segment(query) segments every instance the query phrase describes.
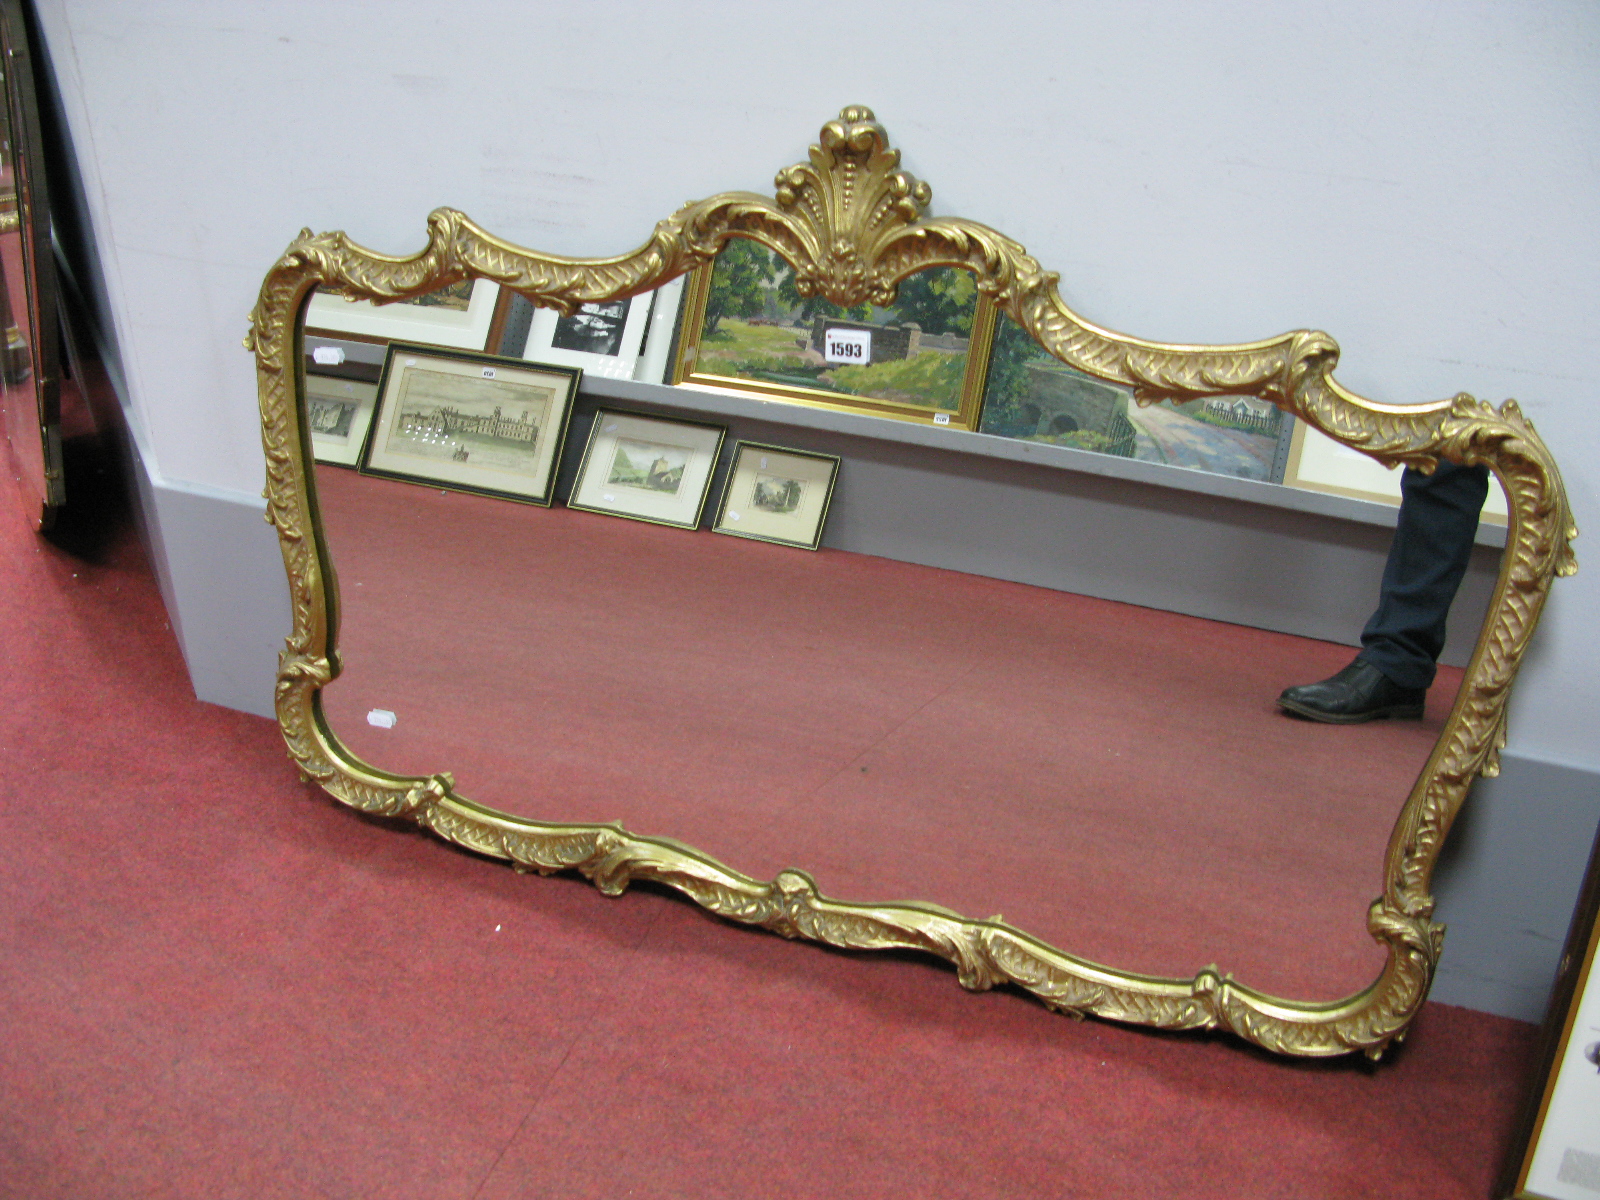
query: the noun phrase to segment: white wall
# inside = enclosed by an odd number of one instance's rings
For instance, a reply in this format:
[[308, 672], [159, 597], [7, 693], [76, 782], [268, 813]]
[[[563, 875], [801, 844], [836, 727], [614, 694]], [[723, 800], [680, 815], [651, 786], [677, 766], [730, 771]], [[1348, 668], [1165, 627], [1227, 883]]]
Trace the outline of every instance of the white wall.
[[[734, 187], [769, 191], [775, 169], [801, 159], [820, 125], [847, 102], [872, 105], [915, 174], [933, 183], [935, 210], [979, 219], [1017, 238], [1062, 277], [1065, 297], [1093, 321], [1160, 340], [1228, 342], [1314, 325], [1341, 339], [1344, 382], [1381, 401], [1422, 401], [1465, 390], [1496, 400], [1515, 395], [1556, 450], [1582, 527], [1600, 528], [1597, 305], [1600, 289], [1600, 13], [1589, 3], [1202, 4], [1184, 0], [1115, 4], [820, 3], [807, 5], [433, 3], [39, 0], [97, 226], [132, 406], [156, 470], [165, 480], [254, 496], [262, 484], [251, 359], [238, 347], [260, 278], [299, 228], [344, 229], [371, 247], [401, 253], [420, 247], [425, 213], [452, 204], [511, 240], [562, 254], [601, 255], [632, 248], [678, 203]], [[1594, 559], [1576, 579], [1560, 581], [1520, 684], [1511, 738], [1515, 752], [1598, 769], [1600, 557]]]

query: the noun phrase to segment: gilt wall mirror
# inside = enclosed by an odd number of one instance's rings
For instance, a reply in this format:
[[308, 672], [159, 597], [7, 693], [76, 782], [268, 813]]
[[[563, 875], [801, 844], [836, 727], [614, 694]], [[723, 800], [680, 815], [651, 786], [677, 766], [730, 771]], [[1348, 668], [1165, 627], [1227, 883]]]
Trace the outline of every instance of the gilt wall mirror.
[[[275, 690], [281, 730], [302, 773], [354, 809], [414, 822], [452, 843], [530, 872], [578, 871], [611, 895], [638, 879], [660, 882], [727, 919], [845, 948], [918, 950], [950, 960], [969, 989], [1013, 984], [1060, 1011], [1170, 1029], [1222, 1029], [1281, 1054], [1379, 1054], [1405, 1031], [1428, 993], [1444, 931], [1431, 920], [1430, 871], [1472, 779], [1496, 769], [1509, 689], [1553, 577], [1574, 571], [1572, 522], [1555, 463], [1513, 401], [1496, 408], [1465, 395], [1405, 408], [1370, 402], [1335, 381], [1336, 343], [1308, 330], [1232, 347], [1159, 344], [1101, 330], [1066, 308], [1050, 275], [1013, 240], [968, 219], [925, 216], [932, 190], [906, 173], [871, 111], [853, 106], [825, 126], [808, 162], [778, 172], [775, 197], [733, 192], [688, 205], [660, 223], [642, 248], [608, 259], [572, 260], [515, 248], [448, 208], [430, 215], [428, 247], [409, 258], [372, 253], [340, 233], [301, 233], [266, 277], [245, 345], [257, 355], [269, 508], [287, 565], [295, 619]], [[1489, 465], [1508, 497], [1509, 531], [1497, 585], [1469, 666], [1424, 722], [1334, 730], [1284, 718], [1270, 704], [1278, 688], [1343, 664], [1347, 648], [838, 551], [810, 554], [760, 542], [422, 488], [312, 461], [302, 327], [313, 290], [384, 303], [485, 279], [558, 313], [644, 294], [708, 265], [740, 238], [784, 259], [798, 291], [841, 307], [893, 305], [899, 283], [926, 270], [969, 272], [981, 301], [1083, 375], [1133, 389], [1140, 402], [1223, 396], [1262, 400], [1384, 463], [1430, 467], [1440, 459]], [[1223, 672], [1238, 703], [1213, 726], [1186, 713], [1185, 679]], [[1331, 788], [1354, 731], [1366, 769], [1346, 792]], [[1155, 740], [1183, 744], [1188, 758], [1149, 753]]]

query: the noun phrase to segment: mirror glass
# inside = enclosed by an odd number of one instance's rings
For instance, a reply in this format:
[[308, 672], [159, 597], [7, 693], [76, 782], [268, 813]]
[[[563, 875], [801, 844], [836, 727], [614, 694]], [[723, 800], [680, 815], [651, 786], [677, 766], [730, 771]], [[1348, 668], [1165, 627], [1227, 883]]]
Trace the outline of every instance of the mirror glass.
[[[630, 832], [676, 838], [759, 880], [799, 867], [829, 896], [852, 901], [926, 900], [974, 917], [996, 916], [1073, 954], [1139, 973], [1186, 978], [1213, 963], [1255, 989], [1298, 1000], [1334, 1000], [1369, 985], [1386, 957], [1364, 928], [1395, 817], [1441, 731], [1462, 671], [1442, 666], [1423, 720], [1332, 727], [1287, 717], [1274, 704], [1283, 687], [1325, 678], [1350, 661], [1350, 647], [858, 554], [788, 547], [364, 476], [343, 465], [316, 466], [322, 521], [340, 589], [342, 675], [322, 691], [323, 710], [342, 743], [370, 764], [401, 774], [452, 773], [461, 796], [534, 820], [622, 823]], [[339, 389], [313, 379], [313, 406]], [[342, 418], [312, 411], [312, 431]]]

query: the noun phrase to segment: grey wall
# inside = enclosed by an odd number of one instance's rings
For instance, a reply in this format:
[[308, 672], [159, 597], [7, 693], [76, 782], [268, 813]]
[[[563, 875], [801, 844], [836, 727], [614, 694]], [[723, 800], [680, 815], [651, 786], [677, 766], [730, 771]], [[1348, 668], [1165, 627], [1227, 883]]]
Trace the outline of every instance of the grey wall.
[[1600, 817], [1600, 775], [1580, 768], [1508, 755], [1498, 778], [1478, 781], [1446, 844], [1435, 874], [1436, 918], [1448, 924], [1443, 955], [1431, 998], [1534, 1022], [1542, 1018]]

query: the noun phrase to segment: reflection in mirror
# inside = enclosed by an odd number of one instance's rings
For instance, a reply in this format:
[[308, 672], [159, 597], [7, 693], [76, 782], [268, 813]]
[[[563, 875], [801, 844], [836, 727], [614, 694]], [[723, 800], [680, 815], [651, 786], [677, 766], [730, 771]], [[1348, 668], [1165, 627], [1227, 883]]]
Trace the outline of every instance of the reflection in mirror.
[[[622, 824], [632, 832], [681, 840], [756, 878], [799, 866], [829, 895], [852, 900], [921, 899], [965, 913], [995, 914], [1083, 957], [1150, 975], [1186, 977], [1215, 960], [1261, 991], [1328, 1001], [1359, 991], [1381, 970], [1384, 955], [1359, 918], [1376, 891], [1395, 809], [1433, 749], [1462, 673], [1443, 667], [1423, 719], [1340, 728], [1286, 718], [1273, 701], [1284, 687], [1328, 676], [1348, 661], [1348, 647], [841, 551], [813, 557], [558, 508], [547, 511], [340, 470], [358, 460], [383, 349], [308, 336], [306, 399], [325, 534], [342, 583], [341, 678], [323, 692], [324, 712], [343, 743], [368, 762], [405, 775], [451, 771], [462, 796], [529, 818]], [[734, 345], [782, 327], [753, 301], [715, 326]], [[1006, 367], [1033, 363], [1000, 333], [989, 378], [989, 402], [1007, 413]], [[1104, 390], [1129, 406], [1128, 394], [1058, 366], [1033, 372]], [[848, 311], [813, 303], [810, 325]]]
[[1254, 397], [1226, 396], [1138, 405], [1131, 387], [1096, 379], [1071, 368], [1049, 353], [1009, 317], [1001, 317], [995, 332], [993, 355], [986, 382], [981, 432], [1248, 479], [1281, 482], [1286, 445], [1295, 420], [1269, 401]]
[[922, 270], [902, 281], [892, 304], [839, 305], [818, 294], [803, 295], [794, 270], [781, 256], [754, 241], [736, 237], [709, 267], [698, 271], [688, 292], [675, 380], [713, 388], [727, 387], [780, 397], [791, 402], [975, 428], [995, 311], [968, 271], [944, 266]]
[[[266, 277], [246, 345], [257, 352], [270, 508], [288, 567], [295, 624], [277, 679], [280, 720], [292, 757], [338, 799], [367, 812], [407, 816], [455, 844], [538, 871], [576, 869], [613, 894], [635, 879], [659, 880], [727, 918], [844, 947], [917, 949], [949, 959], [966, 987], [1020, 986], [1055, 1008], [1168, 1028], [1229, 1030], [1272, 1050], [1298, 1054], [1381, 1053], [1409, 1024], [1427, 994], [1443, 933], [1431, 920], [1430, 871], [1472, 777], [1494, 767], [1508, 689], [1553, 577], [1574, 571], [1571, 516], [1551, 456], [1513, 402], [1496, 409], [1467, 395], [1409, 408], [1369, 402], [1336, 382], [1337, 344], [1309, 329], [1235, 347], [1149, 343], [1094, 327], [1066, 307], [1051, 276], [1016, 243], [971, 220], [923, 217], [931, 190], [904, 172], [870, 111], [853, 106], [825, 126], [808, 162], [780, 171], [776, 198], [727, 192], [664, 219], [640, 250], [603, 260], [556, 259], [501, 242], [452, 209], [431, 215], [428, 248], [405, 261], [372, 254], [339, 234], [303, 235]], [[307, 462], [309, 402], [297, 356], [337, 357], [294, 326], [313, 286], [370, 299], [400, 298], [494, 268], [510, 330], [540, 304], [569, 316], [695, 273], [683, 340], [705, 333], [707, 264], [741, 237], [785, 254], [800, 298], [819, 293], [839, 309], [886, 303], [921, 270], [970, 272], [978, 296], [962, 402], [972, 397], [981, 307], [1001, 310], [1070, 369], [1155, 402], [1241, 396], [1264, 400], [1385, 464], [1429, 468], [1440, 458], [1489, 465], [1514, 502], [1500, 577], [1468, 671], [1443, 671], [1421, 719], [1344, 727], [1300, 721], [1277, 710], [1278, 693], [1343, 667], [1348, 648], [843, 551], [821, 552], [427, 487]], [[967, 435], [913, 427], [956, 423], [953, 411], [891, 397], [899, 425], [834, 414], [787, 422], [764, 401], [607, 383], [599, 392], [689, 416], [770, 445], [780, 431], [840, 457], [834, 528], [880, 505], [956, 504], [955, 496], [907, 497], [905, 488], [957, 487], [929, 464]], [[822, 318], [819, 381], [848, 350], [894, 340], [899, 372], [913, 359], [909, 328], [828, 316]], [[1042, 448], [985, 438], [967, 440], [994, 482]], [[791, 383], [738, 378], [737, 389], [818, 405]], [[600, 395], [578, 401], [567, 445], [584, 445]], [[883, 456], [895, 439], [922, 456], [910, 471]], [[1111, 460], [1060, 449], [1093, 477]], [[1097, 530], [1072, 530], [1075, 551], [1094, 556]], [[554, 490], [565, 496], [575, 466], [569, 449]], [[647, 334], [641, 361], [661, 362], [662, 340]], [[830, 407], [858, 407], [865, 398], [833, 392]], [[1263, 484], [1228, 480], [1225, 495]]]
[[[632, 832], [680, 839], [759, 879], [802, 867], [827, 895], [850, 900], [921, 899], [977, 916], [994, 914], [1078, 955], [1146, 974], [1187, 977], [1214, 961], [1271, 994], [1331, 1001], [1368, 985], [1385, 958], [1360, 919], [1382, 883], [1383, 852], [1397, 809], [1434, 745], [1461, 674], [1443, 667], [1424, 720], [1339, 727], [1289, 719], [1273, 703], [1282, 687], [1329, 675], [1349, 661], [1348, 647], [824, 548], [815, 556], [759, 543], [408, 486], [322, 466], [317, 477], [330, 553], [341, 574], [343, 675], [323, 692], [325, 713], [342, 742], [367, 761], [406, 775], [451, 770], [461, 795], [528, 818], [621, 823]], [[393, 727], [368, 720], [373, 712], [396, 714]]]

